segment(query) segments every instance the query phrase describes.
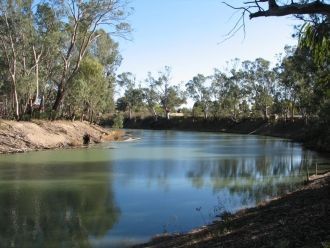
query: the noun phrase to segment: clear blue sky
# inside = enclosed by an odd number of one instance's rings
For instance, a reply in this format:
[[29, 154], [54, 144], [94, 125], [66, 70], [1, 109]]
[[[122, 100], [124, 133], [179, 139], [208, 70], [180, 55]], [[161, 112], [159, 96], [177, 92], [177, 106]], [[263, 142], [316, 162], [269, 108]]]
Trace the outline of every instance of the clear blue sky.
[[[259, 56], [274, 62], [276, 60], [275, 55], [282, 52], [285, 44], [296, 45], [296, 40], [292, 39], [293, 27], [298, 21], [289, 17], [277, 17], [259, 18], [250, 20], [246, 17], [246, 36], [244, 40], [243, 31], [238, 32], [234, 37], [223, 43], [219, 44], [224, 39], [224, 35], [232, 29], [240, 13], [230, 18], [236, 11], [224, 5], [221, 0], [132, 0], [131, 5], [135, 10], [128, 20], [134, 30], [132, 34], [133, 41], [118, 40], [120, 44], [120, 49], [123, 59], [119, 72], [129, 71], [135, 74], [139, 80], [143, 80], [149, 72], [156, 73], [167, 65], [171, 67], [173, 83], [186, 82], [199, 72], [205, 75], [211, 75], [214, 68], [222, 69], [226, 67], [226, 61], [236, 58], [253, 60]], [[231, 0], [230, 4], [239, 6], [243, 1]]]

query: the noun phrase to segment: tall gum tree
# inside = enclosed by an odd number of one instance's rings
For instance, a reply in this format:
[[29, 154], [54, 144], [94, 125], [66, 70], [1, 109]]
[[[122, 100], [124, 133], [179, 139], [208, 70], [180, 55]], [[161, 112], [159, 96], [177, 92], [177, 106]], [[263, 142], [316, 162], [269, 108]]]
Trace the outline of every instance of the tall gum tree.
[[158, 78], [154, 78], [150, 73], [147, 80], [148, 85], [149, 83], [149, 88], [156, 94], [160, 104], [165, 114], [167, 120], [171, 119], [170, 118], [170, 111], [174, 109], [174, 108], [183, 104], [187, 101], [186, 100], [181, 91], [178, 85], [172, 85], [171, 82], [171, 69], [169, 66], [165, 66], [165, 67], [164, 71], [160, 71], [159, 74]]
[[124, 105], [126, 105], [126, 109], [128, 109], [129, 114], [129, 118], [131, 121], [132, 117], [132, 114], [134, 110], [135, 109], [141, 106], [142, 106], [143, 100], [143, 91], [137, 84], [136, 78], [132, 73], [128, 72], [125, 72], [118, 75], [117, 84], [121, 87], [125, 89], [124, 97], [120, 101], [124, 101]]
[[186, 85], [187, 92], [192, 99], [201, 107], [204, 115], [204, 119], [208, 118], [209, 109], [212, 103], [211, 100], [211, 91], [210, 82], [207, 86], [207, 81], [211, 78], [205, 76], [201, 74], [196, 75], [198, 76], [193, 77], [193, 79], [189, 81]]
[[63, 12], [62, 21], [64, 22], [63, 27], [68, 35], [67, 39], [62, 41], [61, 53], [62, 63], [61, 75], [57, 83], [57, 91], [55, 100], [52, 109], [52, 119], [56, 118], [56, 115], [64, 96], [74, 77], [78, 71], [82, 60], [86, 54], [89, 47], [100, 35], [97, 31], [102, 26], [108, 26], [114, 34], [120, 35], [124, 35], [130, 32], [130, 27], [125, 21], [128, 14], [126, 11], [127, 2], [123, 0], [92, 0], [88, 1], [68, 0], [63, 0], [57, 7]]
[[5, 59], [4, 59], [8, 74], [10, 79], [13, 103], [12, 104], [14, 111], [15, 118], [18, 119], [20, 118], [20, 111], [18, 89], [18, 84], [24, 73], [24, 69], [26, 68], [26, 58], [24, 49], [26, 44], [26, 37], [24, 36], [24, 32], [26, 28], [30, 18], [29, 14], [31, 6], [31, 1], [23, 2], [13, 1], [9, 2], [5, 1], [0, 1], [0, 45], [2, 53]]

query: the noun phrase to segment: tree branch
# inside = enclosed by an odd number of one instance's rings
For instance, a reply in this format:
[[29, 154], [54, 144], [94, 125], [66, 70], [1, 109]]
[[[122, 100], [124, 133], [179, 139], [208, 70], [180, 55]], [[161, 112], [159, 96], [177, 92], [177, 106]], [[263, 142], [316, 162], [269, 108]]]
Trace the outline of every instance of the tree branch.
[[319, 1], [315, 1], [310, 3], [306, 3], [302, 4], [294, 3], [288, 5], [282, 6], [278, 6], [274, 0], [268, 0], [269, 5], [269, 9], [265, 11], [259, 11], [250, 14], [250, 18], [262, 17], [275, 16], [281, 16], [299, 14], [321, 14], [330, 16], [330, 4], [327, 4]]

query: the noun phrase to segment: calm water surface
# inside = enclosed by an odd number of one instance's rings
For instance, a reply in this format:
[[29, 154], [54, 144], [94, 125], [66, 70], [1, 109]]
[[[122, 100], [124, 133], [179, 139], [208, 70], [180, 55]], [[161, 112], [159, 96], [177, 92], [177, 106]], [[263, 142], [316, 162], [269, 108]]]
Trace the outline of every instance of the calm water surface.
[[235, 211], [241, 208], [255, 205], [261, 201], [295, 188], [305, 179], [308, 166], [311, 172], [317, 162], [319, 171], [330, 163], [329, 159], [313, 152], [304, 150], [300, 145], [285, 140], [258, 136], [167, 131], [132, 131], [140, 140], [99, 145], [86, 149], [48, 151], [0, 156], [0, 247], [120, 247], [148, 240], [151, 236], [165, 232], [183, 232], [208, 223], [218, 214], [223, 211]]

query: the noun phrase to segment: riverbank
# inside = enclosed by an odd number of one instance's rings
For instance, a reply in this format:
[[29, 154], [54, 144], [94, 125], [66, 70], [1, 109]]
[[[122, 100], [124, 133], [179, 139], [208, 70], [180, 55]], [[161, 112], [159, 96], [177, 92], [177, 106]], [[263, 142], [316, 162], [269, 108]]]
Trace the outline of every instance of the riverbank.
[[246, 134], [252, 134], [261, 135], [284, 138], [303, 143], [307, 148], [322, 152], [330, 152], [330, 131], [328, 126], [320, 127], [311, 123], [307, 124], [303, 119], [296, 119], [293, 121], [267, 121], [259, 118], [253, 119], [243, 119], [239, 121], [234, 121], [228, 118], [224, 119], [212, 119], [204, 120], [203, 118], [181, 117], [175, 117], [169, 120], [160, 118], [157, 121], [150, 117], [142, 119], [139, 118], [130, 120], [126, 119], [124, 123], [124, 128], [139, 129], [164, 130], [198, 131], [219, 132]]
[[330, 247], [330, 172], [320, 177], [311, 178], [310, 182], [298, 190], [278, 198], [262, 204], [254, 208], [242, 210], [233, 215], [227, 214], [222, 215], [222, 219], [214, 222], [213, 224], [197, 229], [185, 234], [164, 235], [156, 237], [148, 243], [135, 246], [136, 247], [162, 248], [169, 247], [193, 247], [206, 248], [224, 247], [229, 248], [252, 247]]
[[90, 143], [99, 143], [105, 141], [119, 140], [123, 138], [124, 131], [111, 131], [96, 125], [92, 125], [87, 122], [71, 121], [54, 121], [52, 122], [40, 120], [36, 120], [29, 122], [21, 122], [4, 120], [0, 120], [0, 153], [13, 153], [49, 149], [75, 147], [79, 147], [83, 145], [83, 135], [88, 134], [90, 138]]

